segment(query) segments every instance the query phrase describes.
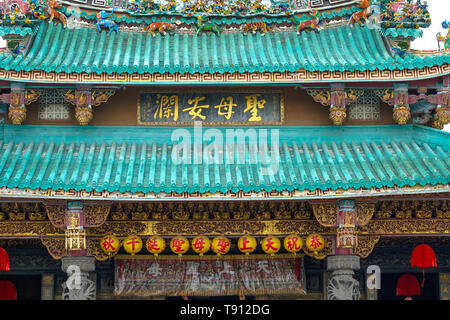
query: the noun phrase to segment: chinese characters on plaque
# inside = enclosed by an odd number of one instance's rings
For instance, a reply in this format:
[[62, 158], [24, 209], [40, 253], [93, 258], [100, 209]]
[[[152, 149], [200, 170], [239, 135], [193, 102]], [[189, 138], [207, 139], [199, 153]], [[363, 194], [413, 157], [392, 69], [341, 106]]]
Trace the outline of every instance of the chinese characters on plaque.
[[230, 255], [225, 258], [203, 258], [185, 256], [181, 259], [177, 257], [151, 257], [140, 259], [116, 259], [115, 270], [115, 295], [122, 295], [175, 296], [179, 295], [194, 296], [217, 296], [238, 295], [242, 292], [249, 295], [264, 294], [306, 294], [303, 258], [290, 255], [280, 255], [280, 257], [272, 257], [255, 255], [248, 257]]
[[281, 92], [247, 93], [225, 93], [221, 92], [207, 93], [188, 93], [175, 92], [170, 93], [164, 92], [159, 93], [153, 92], [151, 93], [141, 93], [139, 97], [138, 120], [138, 124], [151, 125], [176, 124], [191, 124], [196, 121], [200, 121], [205, 123], [244, 124], [254, 125], [255, 124], [281, 124], [283, 120], [283, 98]]

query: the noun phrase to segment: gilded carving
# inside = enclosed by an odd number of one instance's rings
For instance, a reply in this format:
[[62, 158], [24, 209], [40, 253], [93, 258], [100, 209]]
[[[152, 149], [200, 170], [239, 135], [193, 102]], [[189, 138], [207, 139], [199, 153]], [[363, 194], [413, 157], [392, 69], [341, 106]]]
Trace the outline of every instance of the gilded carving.
[[380, 236], [358, 236], [358, 242], [357, 246], [353, 249], [353, 253], [360, 256], [362, 258], [367, 258], [373, 250], [375, 246], [378, 242], [380, 240]]
[[260, 202], [259, 204], [255, 204], [255, 202], [250, 202], [249, 204], [249, 208], [251, 212], [253, 212], [254, 219], [262, 220], [271, 219], [271, 215], [270, 211], [266, 208], [266, 206], [264, 202]]
[[305, 202], [300, 202], [296, 207], [297, 202], [291, 202], [290, 204], [291, 210], [293, 213], [293, 218], [296, 219], [308, 219], [312, 218], [312, 213], [307, 206], [307, 203]]
[[121, 203], [118, 203], [115, 207], [115, 212], [114, 210], [111, 214], [111, 218], [114, 220], [127, 220], [128, 218], [128, 213], [123, 211], [123, 208]]
[[44, 207], [46, 211], [48, 217], [53, 226], [60, 228], [64, 228], [65, 224], [65, 218], [66, 206], [64, 205], [44, 205]]
[[56, 238], [42, 237], [41, 240], [42, 244], [46, 247], [49, 253], [54, 259], [58, 260], [67, 255], [67, 253], [65, 245], [65, 239], [63, 238]]
[[276, 209], [274, 212], [274, 218], [277, 219], [290, 219], [291, 217], [291, 212], [286, 207], [285, 202], [281, 202], [279, 207], [277, 211]]
[[407, 123], [410, 119], [411, 118], [410, 107], [408, 106], [397, 106], [399, 107], [394, 107], [393, 112], [393, 117], [394, 121], [398, 123], [399, 125], [403, 125]]
[[205, 220], [209, 219], [209, 213], [210, 212], [206, 211], [205, 206], [201, 203], [199, 203], [196, 210], [193, 213], [193, 219], [196, 220]]
[[26, 118], [27, 109], [23, 106], [10, 106], [9, 109], [8, 116], [12, 123], [16, 125], [20, 125]]
[[450, 219], [382, 219], [372, 219], [367, 225], [358, 228], [359, 234], [384, 235], [400, 235], [423, 234], [450, 234]]
[[220, 202], [217, 209], [213, 213], [213, 218], [217, 220], [226, 220], [230, 219], [230, 214], [228, 210], [226, 210], [224, 202]]
[[105, 222], [108, 217], [111, 210], [111, 205], [92, 205], [88, 204], [84, 206], [83, 210], [85, 217], [85, 222], [87, 227], [96, 227], [101, 225]]
[[331, 226], [336, 226], [338, 223], [337, 217], [338, 215], [338, 208], [337, 204], [331, 203], [326, 204], [320, 203], [321, 204], [313, 203], [311, 204], [314, 214], [314, 215], [317, 220], [321, 225], [330, 227]]
[[356, 206], [356, 214], [357, 212], [356, 219], [356, 224], [359, 226], [363, 226], [367, 224], [372, 218], [374, 214], [376, 206], [376, 204], [374, 203], [357, 203]]
[[[172, 213], [172, 218], [175, 220], [187, 220], [189, 219], [191, 210], [184, 210], [183, 205], [180, 203], [179, 202], [176, 206], [175, 210]], [[193, 204], [190, 204], [191, 207], [193, 207]]]
[[75, 110], [75, 118], [76, 118], [80, 125], [88, 125], [90, 121], [91, 121], [93, 117], [92, 108], [91, 106], [88, 106], [84, 107], [76, 107]]
[[329, 112], [329, 118], [333, 123], [335, 125], [342, 125], [347, 116], [346, 109], [345, 105], [344, 107], [330, 107]]
[[331, 102], [331, 93], [329, 89], [324, 89], [322, 90], [307, 90], [308, 95], [310, 95], [314, 100], [315, 101], [325, 106], [329, 106]]
[[442, 130], [444, 126], [450, 123], [450, 108], [448, 107], [439, 107], [441, 108], [436, 108], [435, 114], [433, 120], [432, 118], [431, 126], [434, 128]]
[[111, 255], [111, 256], [105, 253], [101, 248], [100, 243], [100, 239], [90, 239], [88, 242], [88, 255], [93, 256], [99, 261], [104, 261], [115, 255], [116, 254]]
[[46, 221], [4, 221], [0, 223], [0, 237], [22, 237], [45, 236], [64, 236], [64, 231], [53, 226], [50, 222]]
[[246, 220], [250, 219], [250, 215], [251, 215], [250, 211], [246, 209], [243, 202], [242, 201], [233, 213], [233, 219], [240, 220]]
[[27, 219], [26, 218], [26, 212], [22, 212], [24, 211], [20, 209], [18, 203], [15, 203], [9, 206], [10, 211], [9, 214], [9, 219], [13, 221], [18, 221]]
[[92, 102], [91, 102], [93, 106], [97, 106], [102, 104], [108, 101], [109, 98], [115, 93], [115, 89], [111, 90], [101, 89], [97, 89], [92, 91]]

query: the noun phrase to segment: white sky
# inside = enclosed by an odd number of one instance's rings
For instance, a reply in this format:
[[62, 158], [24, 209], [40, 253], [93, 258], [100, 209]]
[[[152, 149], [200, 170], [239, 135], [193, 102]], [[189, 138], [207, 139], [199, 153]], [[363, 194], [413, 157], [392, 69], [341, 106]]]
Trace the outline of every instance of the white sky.
[[[424, 50], [438, 50], [438, 44], [436, 38], [436, 34], [439, 32], [444, 35], [446, 34], [446, 30], [442, 29], [441, 23], [445, 20], [450, 20], [450, 0], [428, 0], [429, 7], [428, 8], [431, 16], [432, 22], [431, 27], [424, 29], [424, 33], [423, 37], [416, 40], [411, 44], [411, 49]], [[0, 38], [0, 47], [5, 47], [5, 44], [4, 40]], [[450, 133], [450, 124], [443, 129]]]

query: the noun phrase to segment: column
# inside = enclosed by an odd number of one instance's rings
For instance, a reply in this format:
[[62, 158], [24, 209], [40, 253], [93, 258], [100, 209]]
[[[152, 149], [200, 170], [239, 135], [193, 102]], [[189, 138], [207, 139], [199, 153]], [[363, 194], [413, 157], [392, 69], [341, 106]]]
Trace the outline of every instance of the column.
[[63, 294], [62, 298], [65, 300], [95, 300], [96, 296], [96, 283], [89, 278], [89, 272], [95, 272], [95, 258], [86, 256], [87, 252], [86, 244], [85, 219], [83, 208], [83, 203], [79, 201], [72, 201], [67, 203], [67, 210], [65, 216], [65, 240], [66, 256], [62, 258], [62, 270], [67, 273], [68, 277], [63, 286]]
[[331, 84], [331, 103], [329, 113], [329, 117], [332, 121], [334, 125], [342, 125], [347, 116], [345, 86], [345, 85], [340, 83], [338, 84]]
[[327, 257], [327, 270], [333, 272], [327, 283], [327, 300], [359, 300], [360, 294], [359, 282], [353, 278], [354, 270], [360, 269], [360, 257], [352, 254], [352, 251], [358, 244], [356, 231], [357, 217], [355, 200], [341, 200], [338, 204], [337, 223], [338, 225], [335, 246], [335, 256], [331, 256]]
[[354, 270], [360, 269], [360, 257], [355, 255], [336, 255], [327, 257], [327, 270], [332, 271], [332, 274], [327, 283], [327, 300], [360, 300], [360, 291], [359, 282], [353, 278]]

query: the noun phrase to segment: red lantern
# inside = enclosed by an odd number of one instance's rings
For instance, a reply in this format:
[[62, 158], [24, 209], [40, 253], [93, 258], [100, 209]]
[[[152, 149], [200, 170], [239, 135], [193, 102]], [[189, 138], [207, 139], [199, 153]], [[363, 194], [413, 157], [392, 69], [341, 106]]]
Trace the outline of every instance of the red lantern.
[[0, 281], [0, 300], [17, 300], [17, 292], [16, 288], [12, 282], [8, 280], [2, 280], [4, 281]]
[[0, 248], [0, 271], [10, 271], [10, 262], [8, 253], [2, 248]]
[[435, 253], [431, 247], [425, 244], [421, 244], [416, 247], [413, 251], [411, 257], [411, 266], [414, 267], [421, 268], [423, 272], [423, 280], [421, 285], [423, 288], [425, 279], [424, 277], [425, 269], [432, 267], [437, 267], [437, 263]]
[[416, 295], [420, 295], [421, 293], [419, 283], [417, 279], [414, 275], [410, 274], [404, 274], [397, 280], [396, 293], [397, 296], [403, 296], [410, 297]]

